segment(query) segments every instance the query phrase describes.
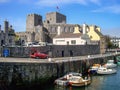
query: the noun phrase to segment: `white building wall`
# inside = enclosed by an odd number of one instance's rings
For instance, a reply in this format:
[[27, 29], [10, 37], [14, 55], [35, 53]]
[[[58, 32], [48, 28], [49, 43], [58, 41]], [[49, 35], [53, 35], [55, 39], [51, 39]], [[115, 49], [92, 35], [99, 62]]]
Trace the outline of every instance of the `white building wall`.
[[[84, 40], [80, 38], [54, 38], [53, 40], [53, 44], [56, 45], [85, 45], [86, 44], [86, 40]], [[75, 44], [72, 44], [71, 41], [75, 41]]]
[[118, 47], [120, 48], [120, 40], [119, 43]]

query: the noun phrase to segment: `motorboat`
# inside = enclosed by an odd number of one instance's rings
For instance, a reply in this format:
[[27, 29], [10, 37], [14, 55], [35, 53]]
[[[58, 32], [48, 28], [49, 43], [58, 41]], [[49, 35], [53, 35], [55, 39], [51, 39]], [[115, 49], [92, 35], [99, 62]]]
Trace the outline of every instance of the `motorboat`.
[[118, 56], [116, 57], [117, 63], [117, 65], [120, 65], [120, 56]]
[[100, 66], [100, 64], [93, 64], [93, 67], [92, 65], [88, 71], [90, 74], [96, 74], [98, 69]]
[[74, 77], [78, 76], [76, 77], [81, 77], [83, 75], [81, 73], [71, 72], [67, 74], [62, 77], [59, 78], [54, 81], [55, 84], [57, 85], [64, 86], [68, 86], [69, 85], [69, 81], [74, 75]]
[[111, 60], [106, 61], [109, 63], [114, 63], [114, 60], [111, 59]]
[[117, 72], [117, 70], [113, 69], [109, 69], [105, 67], [102, 66], [98, 68], [97, 73], [98, 74], [112, 74]]
[[109, 61], [105, 64], [103, 65], [107, 68], [112, 68], [117, 67], [117, 64], [114, 63], [114, 60], [107, 60]]
[[79, 76], [80, 77], [76, 76], [74, 76], [70, 78], [69, 81], [69, 85], [72, 86], [78, 87], [85, 86], [89, 85], [91, 83], [91, 79], [90, 76], [84, 78]]
[[57, 85], [62, 86], [68, 86], [69, 84], [69, 80], [63, 77], [61, 77], [57, 79], [53, 82]]

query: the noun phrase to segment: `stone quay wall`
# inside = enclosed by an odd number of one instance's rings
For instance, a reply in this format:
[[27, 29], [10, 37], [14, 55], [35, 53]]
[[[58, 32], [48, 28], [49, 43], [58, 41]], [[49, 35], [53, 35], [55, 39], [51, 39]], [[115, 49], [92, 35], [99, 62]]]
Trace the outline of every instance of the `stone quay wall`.
[[15, 57], [29, 57], [31, 52], [33, 52], [35, 50], [46, 53], [51, 57], [53, 58], [54, 56], [54, 58], [57, 57], [71, 57], [78, 56], [89, 55], [98, 54], [100, 53], [100, 49], [99, 45], [49, 45], [49, 46], [33, 47], [21, 47], [23, 46], [16, 47], [18, 46], [14, 47], [4, 47], [3, 49], [4, 51], [4, 48], [8, 48], [10, 51], [10, 55], [8, 56]]
[[[45, 83], [49, 83], [53, 84], [55, 79], [69, 72], [79, 72], [83, 74], [86, 74], [88, 69], [92, 64], [96, 63], [100, 63], [100, 64], [104, 63], [108, 60], [111, 59], [115, 59], [115, 56], [111, 56], [107, 57], [91, 58], [80, 60], [73, 60], [75, 59], [69, 60], [69, 59], [67, 60], [50, 62], [49, 61], [43, 62], [32, 62], [32, 61], [28, 63], [28, 62], [9, 62], [3, 61], [5, 62], [0, 62], [0, 88], [9, 88], [21, 87], [27, 87], [37, 85], [41, 86], [47, 84]], [[5, 58], [8, 59], [10, 58]], [[17, 57], [16, 60], [17, 61]]]

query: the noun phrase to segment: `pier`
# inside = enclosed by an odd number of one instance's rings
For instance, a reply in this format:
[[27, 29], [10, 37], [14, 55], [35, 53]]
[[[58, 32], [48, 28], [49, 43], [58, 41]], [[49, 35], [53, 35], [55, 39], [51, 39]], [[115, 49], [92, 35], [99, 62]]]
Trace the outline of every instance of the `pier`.
[[56, 58], [40, 59], [24, 58], [20, 58], [2, 57], [0, 59], [0, 85], [3, 85], [1, 87], [11, 87], [19, 86], [17, 87], [25, 86], [39, 85], [44, 85], [46, 83], [53, 83], [54, 80], [59, 77], [69, 72], [76, 72], [85, 73], [86, 71], [92, 64], [97, 63], [103, 63], [107, 62], [107, 60], [111, 59], [115, 59], [115, 57], [120, 55], [120, 52], [117, 52], [113, 53], [103, 54], [89, 55], [85, 56], [69, 57]]

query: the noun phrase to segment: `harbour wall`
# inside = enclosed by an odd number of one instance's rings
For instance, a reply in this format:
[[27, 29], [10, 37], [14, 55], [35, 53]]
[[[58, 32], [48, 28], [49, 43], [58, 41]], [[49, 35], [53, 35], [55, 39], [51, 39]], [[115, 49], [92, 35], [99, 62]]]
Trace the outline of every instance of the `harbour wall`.
[[[73, 58], [63, 58], [60, 60], [54, 58], [50, 61], [42, 62], [25, 62], [7, 62], [9, 61], [0, 62], [0, 89], [3, 88], [7, 88], [24, 87], [31, 87], [37, 85], [41, 86], [46, 84], [49, 83], [53, 84], [55, 79], [69, 72], [79, 72], [83, 74], [85, 74], [90, 66], [95, 63], [99, 63], [101, 64], [107, 62], [107, 60], [111, 59], [115, 59], [115, 55], [111, 56], [99, 57], [91, 57], [84, 59], [80, 59], [78, 56], [77, 59]], [[5, 58], [8, 59], [10, 58]], [[17, 57], [16, 60], [17, 61]]]
[[[29, 57], [32, 51], [33, 52], [35, 50], [48, 54], [49, 56], [53, 58], [58, 57], [68, 57], [73, 56], [71, 57], [75, 56], [79, 56], [88, 55], [98, 54], [100, 53], [100, 49], [99, 45], [49, 45], [49, 46], [33, 47], [25, 47], [21, 46], [9, 47], [5, 47], [1, 48], [2, 50], [1, 49], [2, 53], [5, 48], [9, 49], [10, 53], [9, 56], [14, 57]], [[3, 52], [2, 55], [3, 57]]]

